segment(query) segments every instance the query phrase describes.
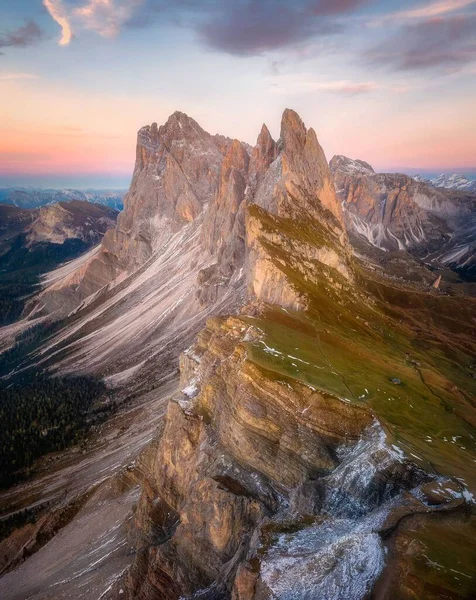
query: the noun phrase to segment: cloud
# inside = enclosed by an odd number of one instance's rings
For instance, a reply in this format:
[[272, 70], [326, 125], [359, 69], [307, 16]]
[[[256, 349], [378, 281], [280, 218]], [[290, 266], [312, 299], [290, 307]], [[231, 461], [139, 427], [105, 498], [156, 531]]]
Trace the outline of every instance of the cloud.
[[43, 4], [53, 19], [61, 27], [62, 35], [58, 45], [67, 46], [73, 38], [73, 31], [88, 30], [93, 31], [104, 37], [115, 37], [120, 32], [122, 27], [133, 18], [138, 8], [144, 5], [147, 0], [86, 0], [82, 6], [73, 7], [67, 5], [61, 0], [43, 0]]
[[33, 45], [40, 41], [43, 37], [43, 33], [37, 24], [33, 21], [28, 21], [25, 25], [13, 31], [8, 31], [0, 35], [0, 47], [25, 47]]
[[395, 12], [387, 15], [387, 19], [409, 19], [409, 20], [422, 18], [426, 19], [439, 16], [469, 7], [476, 4], [476, 0], [444, 0], [427, 4], [418, 8]]
[[357, 82], [348, 80], [326, 81], [321, 81], [313, 79], [312, 75], [286, 75], [277, 75], [268, 77], [267, 80], [272, 88], [272, 92], [276, 94], [289, 95], [301, 95], [305, 93], [316, 92], [322, 92], [336, 94], [344, 96], [352, 96], [371, 93], [376, 91], [382, 88], [382, 86], [373, 81]]
[[73, 31], [90, 30], [104, 37], [112, 38], [118, 35], [124, 27], [134, 28], [145, 27], [157, 21], [173, 23], [196, 31], [203, 43], [216, 50], [235, 55], [256, 55], [283, 48], [298, 47], [311, 38], [342, 30], [337, 18], [356, 10], [372, 0], [269, 0], [176, 0], [172, 2], [165, 0], [83, 0], [80, 5], [72, 6], [64, 0], [42, 0], [52, 17], [62, 28], [61, 46], [71, 42]]
[[71, 25], [61, 1], [62, 0], [43, 0], [43, 4], [53, 19], [61, 28], [62, 35], [58, 43], [62, 46], [68, 45], [71, 41], [73, 34]]
[[336, 15], [354, 11], [362, 5], [368, 3], [367, 0], [317, 0], [319, 1], [309, 2], [310, 13], [321, 16], [326, 15]]
[[211, 12], [197, 28], [202, 40], [212, 48], [234, 55], [257, 55], [267, 52], [301, 44], [312, 37], [332, 33], [340, 30], [340, 26], [332, 17], [353, 11], [366, 2], [362, 0], [296, 0], [289, 2], [282, 0], [237, 0], [230, 2], [223, 2], [218, 10]]
[[10, 80], [29, 79], [36, 79], [40, 78], [36, 75], [27, 73], [10, 73], [12, 74], [8, 74], [0, 75], [0, 81]]
[[371, 64], [385, 66], [402, 71], [415, 71], [433, 68], [457, 69], [476, 60], [476, 40], [474, 36], [476, 29], [476, 14], [470, 15], [452, 15], [427, 19], [402, 27], [393, 35], [365, 53], [365, 57]]
[[81, 23], [85, 28], [96, 32], [103, 37], [115, 37], [120, 31], [123, 25], [129, 21], [134, 15], [137, 9], [144, 4], [144, 0], [126, 0], [122, 1], [112, 0], [89, 0], [86, 5], [75, 9], [73, 14]]

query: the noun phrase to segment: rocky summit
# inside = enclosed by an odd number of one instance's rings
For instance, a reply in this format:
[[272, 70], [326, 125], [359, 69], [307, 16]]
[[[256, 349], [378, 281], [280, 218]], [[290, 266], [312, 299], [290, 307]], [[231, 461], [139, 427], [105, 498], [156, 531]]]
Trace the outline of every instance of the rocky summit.
[[[95, 425], [69, 450], [39, 459], [29, 478], [0, 493], [5, 529], [0, 546], [2, 559], [1, 598], [84, 598], [152, 600], [207, 599], [212, 600], [366, 600], [474, 598], [476, 587], [476, 524], [473, 512], [476, 489], [476, 303], [472, 275], [476, 198], [467, 192], [440, 189], [399, 174], [378, 174], [367, 162], [336, 155], [329, 164], [316, 134], [293, 110], [284, 111], [278, 141], [263, 124], [255, 146], [206, 132], [186, 114], [175, 112], [164, 125], [144, 126], [138, 134], [134, 175], [121, 214], [97, 247], [47, 274], [18, 321], [0, 330], [7, 385], [33, 371], [62, 378], [77, 374], [102, 380], [105, 395], [88, 409]], [[61, 236], [49, 211], [35, 230], [37, 239], [48, 226]], [[97, 418], [104, 406], [111, 407], [111, 417]]]

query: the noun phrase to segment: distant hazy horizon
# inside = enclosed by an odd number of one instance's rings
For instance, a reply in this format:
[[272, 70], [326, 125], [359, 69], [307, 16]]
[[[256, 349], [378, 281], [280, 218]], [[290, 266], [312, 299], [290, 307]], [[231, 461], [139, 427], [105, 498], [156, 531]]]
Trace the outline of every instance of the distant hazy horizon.
[[[95, 174], [63, 175], [30, 175], [0, 176], [0, 188], [29, 188], [52, 189], [102, 190], [123, 191], [128, 189], [131, 181], [131, 175], [99, 175]], [[411, 167], [390, 167], [386, 169], [374, 169], [380, 173], [402, 173], [412, 176], [419, 174], [430, 179], [438, 176], [443, 173], [448, 175], [455, 174], [461, 174], [472, 180], [476, 180], [476, 167], [471, 169], [459, 168], [450, 168], [439, 170], [430, 170]]]
[[40, 176], [36, 175], [17, 175], [9, 177], [0, 177], [0, 188], [29, 188], [52, 189], [102, 190], [121, 191], [128, 189], [131, 181], [131, 176], [100, 176], [94, 175], [90, 176], [86, 175], [63, 175], [59, 176], [51, 175]]

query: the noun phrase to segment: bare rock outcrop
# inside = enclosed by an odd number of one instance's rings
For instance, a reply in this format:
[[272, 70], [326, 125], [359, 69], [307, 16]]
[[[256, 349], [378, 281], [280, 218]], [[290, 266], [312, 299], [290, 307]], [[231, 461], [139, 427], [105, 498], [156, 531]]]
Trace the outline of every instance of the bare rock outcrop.
[[350, 278], [347, 258], [334, 248], [346, 247], [347, 241], [341, 207], [336, 197], [328, 164], [313, 129], [308, 130], [295, 111], [285, 110], [282, 120], [280, 141], [275, 142], [264, 124], [253, 149], [239, 141], [208, 134], [192, 119], [180, 112], [174, 113], [163, 126], [159, 127], [155, 123], [140, 130], [138, 134], [135, 169], [130, 189], [124, 200], [124, 210], [119, 216], [116, 227], [106, 232], [100, 250], [81, 266], [81, 271], [45, 290], [39, 302], [42, 312], [54, 311], [65, 314], [105, 286], [111, 290], [165, 251], [171, 238], [189, 225], [199, 229], [203, 252], [211, 258], [197, 277], [196, 296], [202, 308], [218, 302], [233, 275], [247, 264], [248, 290], [260, 300], [279, 303], [282, 287], [284, 296], [293, 295], [285, 278], [253, 233], [264, 228], [252, 227], [248, 207], [256, 205], [279, 218], [308, 220], [319, 224], [324, 233], [332, 238], [330, 247], [324, 239], [318, 251], [310, 251], [314, 258]]
[[124, 210], [119, 217], [117, 227], [106, 236], [103, 245], [104, 252], [115, 257], [118, 270], [132, 271], [142, 265], [185, 224], [195, 220], [212, 197], [218, 185], [224, 146], [217, 144], [215, 138], [206, 132], [192, 119], [183, 113], [176, 112], [168, 119], [167, 123], [159, 128], [156, 123], [141, 129], [138, 134], [135, 169], [130, 189], [124, 200]]
[[[99, 249], [63, 276], [49, 277], [45, 288], [30, 307], [29, 316], [52, 314], [57, 317], [69, 316], [75, 321], [71, 341], [67, 333], [57, 335], [50, 347], [69, 348], [67, 364], [90, 364], [93, 370], [102, 369], [113, 351], [122, 366], [129, 355], [135, 357], [135, 364], [143, 363], [145, 345], [140, 343], [141, 335], [165, 342], [185, 326], [183, 315], [198, 328], [201, 319], [251, 299], [302, 310], [307, 306], [306, 296], [288, 277], [280, 252], [291, 256], [302, 277], [320, 285], [315, 266], [328, 270], [327, 281], [338, 286], [353, 279], [352, 261], [340, 205], [336, 197], [328, 164], [313, 129], [307, 129], [295, 111], [287, 110], [283, 114], [280, 140], [275, 142], [264, 124], [253, 149], [241, 141], [208, 134], [192, 119], [182, 113], [174, 113], [163, 126], [151, 125], [139, 130], [133, 179], [115, 228], [107, 232]], [[88, 335], [91, 322], [98, 323], [103, 333], [101, 337]]]
[[222, 161], [231, 143], [227, 138], [209, 135], [195, 121], [183, 113], [175, 112], [161, 128], [155, 123], [138, 131], [135, 168], [130, 188], [124, 200], [124, 209], [119, 215], [116, 227], [108, 231], [103, 240], [100, 253], [93, 256], [85, 268], [79, 284], [75, 282], [73, 291], [66, 280], [63, 293], [58, 282], [52, 291], [45, 290], [41, 299], [42, 310], [57, 310], [61, 305], [63, 314], [106, 285], [115, 285], [142, 267], [151, 257], [165, 248], [171, 237], [188, 224], [203, 216], [204, 207], [211, 202], [219, 185]]

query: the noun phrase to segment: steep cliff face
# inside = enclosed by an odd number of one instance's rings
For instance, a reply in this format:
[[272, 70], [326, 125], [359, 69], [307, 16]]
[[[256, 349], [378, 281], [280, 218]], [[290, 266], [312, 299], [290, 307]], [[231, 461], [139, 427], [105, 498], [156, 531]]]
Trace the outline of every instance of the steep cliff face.
[[[121, 280], [133, 273], [164, 248], [174, 234], [198, 218], [206, 204], [212, 199], [218, 184], [222, 160], [230, 140], [216, 138], [207, 133], [192, 119], [180, 112], [175, 112], [160, 129], [156, 123], [141, 129], [138, 133], [135, 168], [130, 189], [124, 200], [124, 209], [120, 214], [115, 228], [110, 230], [104, 238], [100, 252], [93, 257], [81, 277], [79, 283], [66, 280], [62, 287], [67, 300], [64, 304], [65, 311], [69, 311], [78, 303], [117, 278]], [[48, 289], [43, 296], [43, 304], [50, 310], [57, 310], [61, 302], [58, 296], [58, 284], [49, 299]], [[69, 300], [71, 285], [74, 285], [74, 301]]]
[[260, 301], [273, 303], [294, 308], [303, 308], [306, 304], [305, 298], [286, 277], [286, 265], [281, 254], [285, 253], [287, 258], [292, 257], [295, 265], [304, 265], [314, 261], [337, 271], [347, 279], [351, 279], [350, 256], [341, 208], [336, 197], [327, 161], [313, 129], [307, 130], [303, 122], [294, 111], [286, 110], [283, 115], [278, 155], [258, 182], [253, 203], [247, 213], [246, 231], [248, 252], [247, 257], [248, 288], [251, 295]]
[[135, 168], [131, 187], [124, 201], [125, 209], [118, 220], [118, 227], [105, 240], [105, 251], [114, 254], [123, 268], [130, 269], [141, 265], [183, 225], [196, 219], [204, 207], [212, 198], [218, 184], [224, 147], [185, 114], [176, 111], [169, 119], [166, 124], [158, 128], [156, 123], [141, 129], [138, 134]]
[[[63, 318], [69, 315], [68, 326], [52, 339], [41, 358], [48, 361], [52, 355], [56, 366], [68, 370], [86, 369], [110, 376], [142, 365], [159, 351], [176, 361], [183, 342], [181, 335], [190, 340], [210, 314], [233, 306], [241, 301], [240, 278], [231, 279], [242, 254], [234, 260], [232, 239], [228, 240], [230, 247], [227, 274], [227, 288], [219, 277], [212, 287], [206, 277], [207, 270], [212, 270], [225, 249], [218, 242], [220, 228], [226, 228], [228, 213], [219, 208], [215, 227], [213, 207], [221, 205], [219, 195], [225, 197], [223, 201], [232, 203], [226, 177], [232, 177], [233, 152], [240, 143], [206, 133], [194, 120], [181, 113], [174, 113], [162, 127], [148, 126], [139, 130], [134, 176], [116, 227], [107, 233], [99, 250], [89, 255], [78, 267], [51, 274], [45, 281], [45, 289], [30, 305], [29, 318]], [[207, 249], [207, 238], [203, 236], [204, 223], [211, 222], [214, 233], [210, 239], [211, 248]], [[68, 350], [58, 364], [59, 351]], [[91, 326], [100, 333], [90, 336]], [[172, 369], [166, 359], [164, 369]], [[248, 150], [242, 145], [246, 161]], [[212, 288], [212, 293], [206, 293], [207, 286]], [[227, 160], [231, 161], [227, 171]]]
[[[265, 329], [266, 314], [258, 318], [243, 316], [210, 320], [196, 342], [181, 358], [182, 390], [169, 404], [164, 431], [156, 448], [139, 467], [145, 478], [135, 520], [139, 530], [139, 558], [121, 586], [127, 597], [139, 599], [192, 598], [259, 600], [273, 598], [306, 598], [365, 599], [384, 569], [386, 560], [383, 538], [406, 516], [467, 508], [468, 493], [460, 482], [426, 472], [406, 457], [380, 425], [369, 405], [324, 391], [326, 375], [321, 376], [320, 387], [304, 383], [299, 373], [301, 365], [310, 363], [302, 359], [302, 348], [293, 348], [290, 342], [272, 347]], [[289, 376], [279, 371], [285, 361], [298, 367]], [[265, 368], [262, 356], [270, 360]]]
[[421, 256], [426, 256], [438, 263], [455, 267], [470, 272], [474, 271], [475, 252], [474, 237], [476, 229], [476, 197], [470, 193], [437, 188], [425, 182], [414, 179], [402, 174], [377, 174], [367, 162], [334, 155], [330, 164], [337, 193], [344, 210], [347, 225], [350, 231], [365, 238], [373, 245], [385, 250], [405, 250]]

